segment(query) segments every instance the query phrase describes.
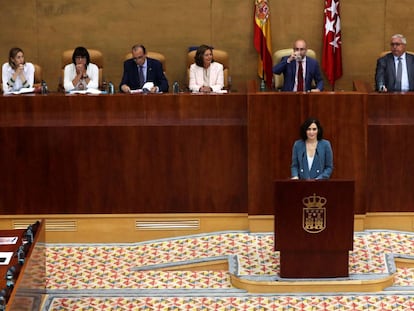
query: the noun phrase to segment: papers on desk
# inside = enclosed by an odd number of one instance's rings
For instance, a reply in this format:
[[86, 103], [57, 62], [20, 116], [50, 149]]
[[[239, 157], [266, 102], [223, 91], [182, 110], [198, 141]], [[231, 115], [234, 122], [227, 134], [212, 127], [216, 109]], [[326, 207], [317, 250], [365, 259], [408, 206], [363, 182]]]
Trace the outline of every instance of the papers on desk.
[[14, 91], [10, 93], [14, 94], [18, 94], [33, 93], [35, 89], [36, 88], [30, 87], [32, 88], [22, 88], [18, 91]]
[[91, 88], [89, 88], [85, 90], [75, 90], [69, 91], [69, 94], [100, 94], [103, 92], [97, 89]]
[[130, 90], [129, 92], [130, 94], [143, 93], [143, 90], [141, 89], [137, 89], [135, 90]]
[[[152, 82], [147, 82], [143, 85], [142, 89], [130, 90], [130, 94], [143, 93], [150, 93], [152, 88], [154, 87], [154, 83]], [[163, 93], [161, 92], [156, 92], [159, 93]]]
[[13, 252], [0, 252], [0, 265], [7, 265], [9, 264], [11, 259], [13, 255]]
[[7, 245], [16, 244], [17, 240], [18, 242], [18, 237], [16, 236], [14, 237], [0, 237], [0, 245]]
[[226, 94], [229, 92], [226, 90], [220, 90], [216, 91], [213, 91], [205, 93], [205, 92], [194, 91], [191, 93], [196, 94]]

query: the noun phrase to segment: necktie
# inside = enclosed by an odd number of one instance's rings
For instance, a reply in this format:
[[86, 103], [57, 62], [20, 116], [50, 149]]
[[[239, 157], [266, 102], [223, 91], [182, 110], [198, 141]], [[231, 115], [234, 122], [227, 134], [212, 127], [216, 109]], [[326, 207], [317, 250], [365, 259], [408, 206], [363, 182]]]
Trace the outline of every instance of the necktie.
[[401, 57], [398, 57], [397, 73], [396, 76], [395, 90], [397, 91], [401, 91], [401, 87], [402, 73], [402, 64]]
[[297, 91], [299, 92], [303, 92], [304, 88], [303, 77], [303, 70], [302, 61], [299, 61], [298, 64], [298, 73], [297, 80]]
[[143, 86], [145, 82], [144, 80], [143, 67], [142, 65], [139, 65], [138, 69], [139, 81], [139, 88], [141, 89]]

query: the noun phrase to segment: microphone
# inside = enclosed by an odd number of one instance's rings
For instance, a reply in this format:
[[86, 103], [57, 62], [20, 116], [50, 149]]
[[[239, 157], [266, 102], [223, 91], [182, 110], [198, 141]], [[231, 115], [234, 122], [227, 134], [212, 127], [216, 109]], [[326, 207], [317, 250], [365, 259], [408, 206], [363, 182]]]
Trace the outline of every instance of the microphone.
[[14, 287], [15, 281], [17, 279], [21, 269], [21, 265], [14, 265], [7, 270], [5, 280], [6, 278], [6, 285], [9, 289], [10, 288]]

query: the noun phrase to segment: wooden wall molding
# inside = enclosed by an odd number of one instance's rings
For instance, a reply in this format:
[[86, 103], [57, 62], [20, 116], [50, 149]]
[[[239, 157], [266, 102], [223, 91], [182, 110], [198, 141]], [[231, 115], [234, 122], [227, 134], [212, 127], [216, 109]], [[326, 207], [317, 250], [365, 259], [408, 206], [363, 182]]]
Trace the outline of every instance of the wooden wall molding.
[[[15, 224], [19, 224], [24, 227], [39, 219], [45, 218], [46, 228], [46, 243], [106, 243], [137, 242], [165, 238], [221, 231], [233, 231], [244, 230], [252, 232], [272, 232], [274, 227], [274, 217], [270, 215], [250, 215], [242, 213], [219, 214], [182, 214], [119, 214], [47, 215], [0, 215], [0, 230], [14, 229]], [[354, 231], [358, 231], [378, 229], [398, 230], [410, 232], [414, 231], [414, 213], [368, 213], [364, 215], [354, 215]], [[191, 219], [198, 219], [200, 225], [199, 229], [143, 230], [138, 230], [136, 226], [137, 220], [144, 221], [157, 219], [174, 223]], [[56, 223], [65, 223], [67, 222], [76, 222], [76, 230], [56, 230]]]

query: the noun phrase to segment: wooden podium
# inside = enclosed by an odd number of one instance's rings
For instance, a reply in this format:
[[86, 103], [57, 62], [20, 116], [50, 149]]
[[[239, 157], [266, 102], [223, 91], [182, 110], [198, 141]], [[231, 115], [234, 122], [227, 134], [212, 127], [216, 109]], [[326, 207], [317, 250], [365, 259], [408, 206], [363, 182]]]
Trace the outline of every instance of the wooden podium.
[[353, 249], [354, 199], [354, 181], [348, 180], [320, 180], [316, 181], [294, 180], [276, 180], [275, 185], [275, 250], [280, 251], [280, 276], [286, 278], [311, 278], [344, 277], [349, 276], [349, 251]]

